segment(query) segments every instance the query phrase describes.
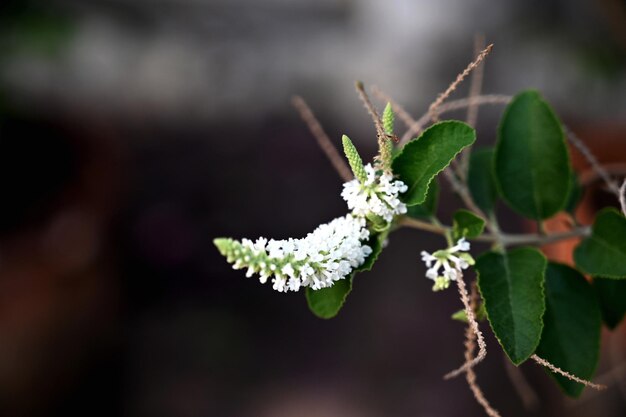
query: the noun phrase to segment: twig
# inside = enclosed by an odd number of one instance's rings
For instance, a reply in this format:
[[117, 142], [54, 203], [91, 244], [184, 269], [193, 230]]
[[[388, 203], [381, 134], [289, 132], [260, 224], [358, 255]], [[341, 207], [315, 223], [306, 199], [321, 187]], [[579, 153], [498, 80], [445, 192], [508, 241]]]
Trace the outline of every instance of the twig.
[[579, 151], [592, 167], [608, 186], [609, 190], [619, 198], [620, 196], [620, 192], [619, 188], [611, 178], [609, 174], [597, 160], [590, 150], [578, 136], [566, 126], [563, 126], [566, 134], [569, 140]]
[[[592, 229], [588, 226], [581, 226], [567, 231], [552, 233], [545, 235], [535, 234], [531, 233], [527, 234], [487, 233], [472, 239], [481, 242], [501, 242], [504, 246], [525, 245], [537, 245], [542, 246], [564, 240], [589, 236]], [[398, 222], [399, 225], [442, 235], [450, 232], [452, 228], [446, 225], [435, 225], [430, 223], [407, 217], [402, 217]]]
[[571, 380], [582, 384], [588, 387], [598, 390], [602, 390], [607, 388], [607, 386], [593, 383], [589, 381], [579, 378], [563, 370], [544, 359], [540, 357], [535, 354], [534, 353], [531, 357], [534, 361], [543, 366], [551, 370], [552, 372], [557, 373]]
[[[471, 100], [480, 94], [484, 77], [484, 65], [479, 64], [471, 75], [469, 93], [470, 104], [467, 109], [466, 120], [467, 124], [475, 128], [477, 123], [479, 106], [475, 102], [471, 102]], [[469, 158], [471, 151], [471, 145], [462, 151], [458, 168], [457, 173], [463, 181], [466, 179], [469, 162]], [[485, 46], [485, 37], [481, 34], [476, 34], [474, 40], [474, 54], [478, 54]]]
[[363, 83], [358, 80], [355, 84], [356, 90], [358, 94], [366, 109], [370, 115], [374, 123], [378, 136], [385, 136], [385, 133], [380, 116], [365, 91]]
[[371, 89], [373, 94], [381, 101], [390, 103], [394, 112], [398, 117], [407, 127], [407, 128], [411, 126], [415, 121], [409, 113], [398, 103], [381, 89], [375, 85], [371, 87]]
[[486, 356], [487, 352], [486, 348], [486, 344], [484, 340], [483, 335], [479, 328], [478, 323], [476, 320], [474, 311], [471, 307], [469, 297], [466, 286], [463, 279], [463, 275], [461, 270], [457, 268], [457, 284], [462, 303], [463, 303], [468, 321], [468, 326], [475, 335], [478, 343], [479, 351], [478, 355], [474, 358], [466, 362], [460, 367], [444, 375], [444, 379], [451, 379], [472, 368], [482, 361]]
[[355, 85], [358, 94], [374, 123], [377, 133], [377, 138], [379, 150], [377, 157], [378, 161], [381, 163], [383, 170], [390, 170], [390, 165], [392, 156], [391, 152], [391, 148], [387, 146], [389, 139], [385, 131], [379, 115], [377, 111], [371, 102], [365, 90], [362, 82], [357, 81]]
[[[470, 85], [468, 98], [471, 100], [480, 94], [484, 77], [484, 66], [479, 63], [470, 78]], [[467, 124], [475, 127], [478, 115], [478, 107], [474, 102], [468, 106], [467, 111], [466, 120]], [[476, 34], [474, 41], [474, 54], [478, 54], [481, 50], [485, 48], [485, 38], [483, 34]]]
[[620, 188], [619, 193], [620, 194], [619, 199], [622, 212], [626, 217], [626, 180], [625, 178]]
[[[467, 368], [466, 376], [466, 380], [476, 400], [484, 409], [487, 414], [491, 417], [500, 417], [500, 414], [489, 403], [476, 381], [477, 378], [473, 368]], [[476, 337], [472, 327], [468, 324], [465, 333], [466, 340], [465, 345], [465, 359], [466, 363], [471, 362], [473, 357], [476, 345], [475, 343]], [[474, 312], [477, 305], [478, 295], [475, 282], [473, 282], [471, 287], [470, 298], [470, 307]]]
[[449, 96], [473, 69], [474, 70], [491, 51], [493, 47], [493, 44], [491, 44], [478, 55], [476, 59], [467, 66], [464, 71], [460, 73], [457, 77], [449, 86], [444, 92], [440, 94], [436, 100], [430, 105], [428, 113], [433, 121], [436, 121], [438, 116], [437, 108], [442, 104], [445, 99], [449, 97]]
[[538, 396], [526, 379], [520, 369], [512, 364], [507, 357], [503, 355], [506, 373], [515, 390], [520, 398], [526, 410], [531, 411], [537, 410], [539, 405], [539, 400]]
[[[450, 101], [441, 105], [438, 110], [438, 114], [440, 115], [446, 112], [462, 109], [474, 104], [478, 106], [492, 104], [507, 104], [512, 100], [512, 96], [504, 95], [480, 95], [473, 99], [465, 98]], [[399, 144], [401, 146], [410, 140], [413, 136], [418, 134], [430, 120], [430, 113], [427, 112], [414, 122], [404, 134], [401, 138]]]
[[[626, 361], [624, 361], [610, 369], [604, 373], [595, 378], [598, 383], [605, 384], [609, 386], [615, 383], [623, 383], [626, 379]], [[594, 398], [602, 392], [599, 391], [586, 391], [576, 402], [572, 402], [571, 405], [574, 406], [578, 405], [582, 402], [590, 400]], [[612, 333], [613, 335], [617, 333]]]
[[316, 140], [318, 144], [344, 182], [350, 181], [353, 177], [353, 175], [348, 165], [337, 149], [332, 143], [330, 139], [318, 121], [310, 108], [300, 96], [294, 96], [292, 99], [292, 104], [298, 112]]
[[[590, 168], [580, 173], [578, 177], [580, 185], [584, 187], [593, 184], [596, 180], [602, 179], [598, 173], [592, 168]], [[602, 165], [603, 169], [610, 175], [615, 176], [626, 176], [626, 163], [606, 163]]]

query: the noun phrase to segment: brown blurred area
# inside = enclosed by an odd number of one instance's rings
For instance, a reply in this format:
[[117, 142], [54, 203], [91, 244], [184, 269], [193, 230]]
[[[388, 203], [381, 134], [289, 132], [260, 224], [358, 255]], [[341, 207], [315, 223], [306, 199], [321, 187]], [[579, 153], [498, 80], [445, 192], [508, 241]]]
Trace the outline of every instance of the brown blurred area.
[[[340, 181], [289, 104], [291, 94], [301, 94], [314, 109], [334, 141], [346, 132], [368, 158], [375, 153], [374, 129], [353, 90], [354, 79], [379, 85], [418, 116], [471, 59], [474, 33], [482, 32], [496, 47], [486, 62], [484, 92], [512, 94], [523, 88], [538, 88], [603, 162], [622, 163], [626, 154], [626, 51], [623, 38], [626, 10], [623, 2], [446, 0], [442, 1], [272, 0], [5, 0], [0, 3], [0, 417], [72, 416], [191, 417], [200, 416], [273, 417], [482, 416], [463, 380], [443, 381], [441, 376], [462, 362], [463, 327], [448, 317], [461, 307], [454, 292], [432, 294], [419, 261], [419, 250], [435, 250], [445, 243], [439, 237], [407, 230], [396, 233], [373, 271], [360, 276], [343, 312], [333, 321], [316, 320], [307, 310], [303, 294], [279, 294], [229, 268], [211, 244], [213, 237], [302, 236], [319, 224], [345, 212]], [[540, 409], [526, 411], [508, 378], [496, 339], [488, 334], [489, 356], [476, 372], [487, 397], [504, 416], [622, 417], [626, 410], [623, 371], [606, 392], [566, 401], [547, 375], [532, 364], [521, 368], [540, 396]], [[624, 326], [605, 338], [613, 353], [604, 352], [598, 374], [605, 374], [623, 361]], [[501, 107], [480, 109], [478, 147], [492, 144]], [[590, 220], [595, 207], [615, 203], [596, 180], [591, 182], [581, 217]], [[444, 186], [439, 215], [447, 224], [458, 201]], [[502, 206], [501, 213], [512, 233], [526, 226]], [[580, 173], [589, 168], [572, 152]], [[456, 97], [468, 93], [464, 84]]]

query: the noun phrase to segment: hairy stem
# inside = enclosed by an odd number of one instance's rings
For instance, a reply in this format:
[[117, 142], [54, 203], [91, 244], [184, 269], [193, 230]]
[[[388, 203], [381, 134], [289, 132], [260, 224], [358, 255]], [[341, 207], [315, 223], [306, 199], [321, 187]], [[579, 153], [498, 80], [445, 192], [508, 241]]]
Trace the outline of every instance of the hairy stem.
[[344, 182], [349, 181], [354, 177], [348, 165], [326, 133], [310, 108], [300, 96], [294, 96], [292, 99], [292, 104], [296, 109], [316, 140], [318, 144], [329, 160], [332, 165]]
[[571, 380], [582, 384], [588, 387], [598, 390], [602, 390], [607, 388], [606, 385], [602, 385], [593, 383], [589, 381], [579, 378], [563, 370], [544, 359], [540, 357], [535, 354], [534, 353], [531, 357], [534, 361], [543, 366], [548, 368], [553, 372], [557, 373]]
[[[479, 106], [475, 102], [471, 102], [471, 100], [480, 95], [484, 76], [484, 65], [479, 64], [471, 75], [469, 93], [470, 104], [467, 109], [466, 120], [467, 124], [475, 128], [477, 123]], [[469, 158], [471, 151], [471, 146], [469, 146], [462, 151], [458, 168], [457, 175], [464, 181], [466, 180], [469, 163]], [[474, 53], [475, 55], [485, 48], [485, 37], [481, 34], [476, 34], [474, 38]]]
[[[512, 96], [504, 95], [480, 95], [473, 99], [467, 98], [453, 100], [443, 104], [438, 109], [438, 114], [440, 115], [446, 112], [462, 109], [474, 104], [478, 106], [484, 105], [503, 104], [507, 104], [512, 100]], [[400, 145], [404, 144], [420, 132], [428, 124], [431, 119], [429, 113], [427, 112], [414, 122], [408, 129], [401, 138], [399, 143]]]
[[597, 160], [591, 151], [577, 135], [566, 126], [564, 126], [564, 130], [570, 142], [574, 145], [590, 164], [592, 168], [604, 181], [611, 192], [619, 198], [620, 196], [620, 191], [617, 185], [611, 178], [609, 174]]
[[479, 351], [478, 355], [474, 358], [466, 362], [460, 367], [444, 375], [444, 379], [451, 379], [472, 368], [482, 361], [486, 356], [487, 353], [486, 346], [482, 333], [479, 328], [477, 320], [476, 321], [474, 310], [470, 304], [470, 300], [465, 283], [464, 283], [462, 271], [457, 268], [457, 278], [456, 280], [461, 300], [464, 306], [468, 322], [468, 326], [474, 334], [478, 343]]
[[440, 94], [436, 100], [431, 104], [429, 108], [429, 112], [430, 118], [434, 121], [436, 121], [438, 117], [438, 108], [443, 102], [469, 74], [473, 70], [474, 70], [491, 51], [493, 47], [493, 44], [491, 44], [481, 52], [474, 61], [469, 64], [457, 77], [449, 86], [444, 92]]
[[381, 167], [385, 170], [390, 170], [391, 157], [392, 159], [391, 150], [387, 145], [389, 139], [385, 131], [379, 114], [371, 102], [365, 90], [363, 83], [358, 80], [355, 85], [358, 94], [365, 107], [373, 120], [377, 133], [379, 152], [378, 156]]
[[[466, 380], [476, 400], [490, 417], [500, 417], [499, 412], [492, 407], [484, 395], [481, 389], [476, 382], [477, 378], [473, 368], [468, 368], [466, 372]], [[468, 325], [465, 332], [466, 341], [465, 342], [465, 359], [466, 363], [471, 362], [473, 357], [476, 345], [475, 341], [476, 337], [472, 327]], [[478, 300], [478, 294], [475, 281], [473, 282], [471, 287], [470, 298], [470, 308], [475, 311]]]
[[[527, 234], [489, 233], [483, 234], [471, 240], [482, 242], [500, 243], [504, 246], [523, 245], [538, 245], [540, 246], [553, 243], [564, 240], [589, 236], [592, 229], [588, 226], [582, 226], [563, 232], [557, 232], [544, 235], [532, 233]], [[446, 225], [435, 225], [430, 223], [407, 217], [403, 217], [397, 222], [401, 226], [412, 228], [442, 235], [450, 232], [452, 228]]]

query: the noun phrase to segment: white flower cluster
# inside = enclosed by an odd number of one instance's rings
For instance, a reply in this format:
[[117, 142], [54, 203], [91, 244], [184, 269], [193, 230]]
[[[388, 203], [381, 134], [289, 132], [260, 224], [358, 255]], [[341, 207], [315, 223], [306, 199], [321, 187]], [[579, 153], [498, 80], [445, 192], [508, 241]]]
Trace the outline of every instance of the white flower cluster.
[[247, 268], [246, 276], [249, 277], [258, 272], [260, 282], [264, 283], [272, 276], [273, 289], [280, 292], [297, 291], [302, 287], [310, 287], [315, 290], [331, 286], [337, 281], [343, 279], [364, 263], [366, 257], [372, 253], [372, 249], [361, 242], [370, 238], [365, 219], [348, 214], [321, 225], [303, 239], [271, 240], [260, 238], [254, 242], [245, 238], [241, 242], [230, 239], [216, 239], [214, 243], [235, 269]]
[[406, 192], [408, 188], [402, 181], [398, 180], [394, 181], [393, 176], [388, 173], [378, 172], [368, 163], [364, 168], [367, 174], [367, 180], [362, 184], [357, 178], [343, 184], [343, 190], [341, 194], [353, 214], [357, 216], [366, 216], [371, 213], [382, 218], [388, 223], [393, 220], [394, 215], [403, 214], [407, 212], [407, 206], [399, 200], [398, 195], [400, 193]]
[[[426, 277], [435, 281], [432, 291], [437, 291], [445, 289], [449, 287], [450, 281], [454, 281], [458, 278], [458, 269], [466, 269], [475, 263], [470, 254], [460, 252], [467, 252], [470, 248], [470, 243], [465, 240], [465, 237], [458, 240], [456, 245], [444, 250], [440, 250], [431, 254], [425, 251], [421, 252], [422, 259], [428, 268], [426, 273]], [[439, 272], [442, 266], [444, 270], [441, 276]]]

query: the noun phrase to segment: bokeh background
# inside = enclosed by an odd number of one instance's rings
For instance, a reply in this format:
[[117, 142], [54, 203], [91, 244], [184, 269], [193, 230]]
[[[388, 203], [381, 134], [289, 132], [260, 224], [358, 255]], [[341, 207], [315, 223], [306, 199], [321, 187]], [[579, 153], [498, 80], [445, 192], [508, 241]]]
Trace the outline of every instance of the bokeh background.
[[[342, 133], [348, 134], [367, 157], [375, 153], [375, 131], [354, 91], [354, 79], [378, 85], [418, 116], [472, 58], [474, 34], [482, 32], [495, 47], [485, 66], [484, 92], [511, 94], [528, 87], [539, 88], [563, 118], [607, 163], [626, 160], [626, 5], [623, 0], [512, 0], [508, 1], [464, 0], [417, 1], [403, 0], [2, 0], [0, 4], [0, 416], [265, 417], [483, 416], [462, 378], [443, 382], [442, 375], [462, 362], [463, 326], [448, 317], [461, 306], [454, 291], [432, 294], [418, 254], [442, 246], [441, 237], [405, 230], [397, 232], [372, 272], [360, 275], [345, 308], [335, 320], [322, 321], [309, 314], [302, 294], [279, 294], [231, 269], [212, 246], [214, 236], [295, 238], [347, 210], [339, 196], [341, 182], [288, 102], [294, 93], [306, 99], [337, 144]], [[506, 416], [622, 416], [626, 415], [625, 326], [610, 335], [607, 331], [599, 372], [611, 388], [601, 393], [587, 393], [577, 401], [566, 400], [542, 369], [530, 364], [520, 367], [539, 397], [539, 408], [527, 410], [511, 385], [497, 341], [488, 333], [489, 358], [478, 369], [479, 380], [492, 404]], [[479, 144], [492, 143], [501, 107], [481, 108], [478, 125]], [[448, 223], [457, 200], [444, 188], [439, 216]], [[614, 203], [599, 186], [588, 194], [588, 206]], [[525, 227], [512, 217], [507, 227], [512, 231]], [[467, 95], [467, 83], [454, 94]]]

